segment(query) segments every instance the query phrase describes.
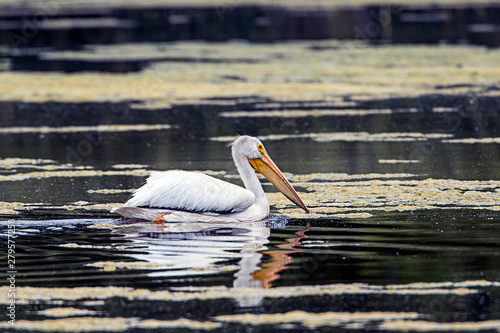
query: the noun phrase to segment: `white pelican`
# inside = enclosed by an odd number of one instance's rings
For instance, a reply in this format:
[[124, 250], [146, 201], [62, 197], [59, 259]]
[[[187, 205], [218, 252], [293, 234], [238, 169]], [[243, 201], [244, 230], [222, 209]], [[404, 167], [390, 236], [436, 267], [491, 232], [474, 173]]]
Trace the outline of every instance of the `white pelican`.
[[180, 222], [238, 222], [259, 221], [268, 217], [270, 212], [268, 200], [256, 175], [254, 169], [264, 175], [282, 194], [309, 214], [309, 211], [292, 186], [268, 155], [261, 141], [256, 138], [248, 136], [240, 136], [232, 144], [232, 157], [246, 189], [204, 174], [182, 171], [152, 172], [145, 185], [135, 191], [132, 197], [122, 206], [111, 210], [127, 218], [137, 218], [157, 221]]

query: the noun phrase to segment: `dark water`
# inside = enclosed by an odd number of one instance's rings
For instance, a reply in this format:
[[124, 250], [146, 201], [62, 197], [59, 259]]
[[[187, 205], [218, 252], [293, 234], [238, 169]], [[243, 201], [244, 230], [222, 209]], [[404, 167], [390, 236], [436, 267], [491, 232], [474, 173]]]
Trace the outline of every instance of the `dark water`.
[[[237, 331], [279, 329], [284, 327], [257, 322], [252, 325], [218, 321], [218, 316], [245, 313], [260, 314], [285, 313], [298, 310], [313, 313], [366, 313], [366, 318], [351, 319], [365, 329], [375, 329], [384, 318], [368, 319], [371, 314], [379, 312], [416, 313], [421, 320], [438, 323], [498, 321], [500, 316], [499, 269], [500, 250], [498, 214], [460, 211], [443, 211], [411, 214], [393, 214], [355, 221], [335, 220], [310, 221], [304, 220], [287, 220], [273, 216], [269, 223], [241, 225], [199, 225], [171, 224], [163, 226], [126, 221], [98, 219], [27, 221], [16, 221], [16, 284], [21, 298], [23, 287], [37, 287], [48, 295], [48, 299], [35, 294], [28, 304], [17, 305], [17, 319], [40, 320], [48, 319], [40, 311], [52, 308], [68, 307], [95, 311], [95, 317], [129, 317], [145, 319], [172, 320], [184, 317], [194, 321], [218, 323], [218, 330]], [[58, 296], [51, 300], [51, 288], [77, 288], [82, 287], [128, 287], [134, 290], [146, 289], [152, 292], [190, 290], [192, 299], [184, 297], [177, 301], [173, 295], [160, 299], [130, 299], [127, 295], [110, 297], [89, 291], [76, 299]], [[328, 331], [333, 328], [349, 330], [345, 324], [320, 324], [320, 330]], [[309, 330], [298, 317], [287, 330]], [[324, 286], [327, 290], [321, 295], [302, 290], [307, 287]], [[116, 225], [113, 230], [91, 227], [97, 223]], [[228, 297], [227, 290], [245, 290]], [[102, 261], [110, 268], [115, 263], [123, 265], [107, 271]], [[89, 299], [104, 300], [99, 304], [86, 303]], [[339, 286], [340, 291], [327, 291], [333, 286]], [[404, 286], [416, 282], [421, 286]], [[268, 295], [267, 290], [273, 290], [277, 293]], [[216, 294], [207, 296], [208, 290]], [[138, 261], [144, 265], [133, 266]], [[3, 221], [3, 236], [6, 229]]]
[[[9, 99], [10, 91], [2, 92], [0, 115], [0, 332], [187, 332], [198, 331], [241, 332], [395, 332], [500, 332], [500, 105], [498, 80], [486, 77], [480, 60], [464, 59], [481, 53], [487, 66], [494, 68], [490, 56], [500, 44], [498, 4], [418, 6], [388, 5], [336, 8], [259, 6], [231, 0], [221, 6], [190, 7], [68, 4], [55, 1], [32, 5], [0, 5], [0, 71], [11, 79], [33, 74], [33, 82], [25, 79], [26, 91], [12, 90], [27, 100], [48, 100], [40, 103]], [[132, 190], [142, 185], [151, 170], [179, 169], [201, 171], [241, 185], [227, 145], [236, 134], [259, 136], [277, 165], [288, 175], [314, 214], [301, 215], [279, 200], [272, 186], [263, 187], [272, 196], [270, 220], [241, 224], [156, 223], [122, 219], [108, 212], [111, 206], [126, 201]], [[129, 93], [157, 88], [156, 81], [173, 69], [208, 64], [263, 64], [277, 59], [276, 68], [256, 80], [275, 90], [273, 82], [305, 84], [333, 80], [355, 89], [367, 79], [382, 90], [332, 92], [333, 102], [296, 97], [224, 96], [234, 83], [253, 82], [251, 70], [229, 74], [215, 72], [212, 65], [193, 73], [221, 88], [213, 98], [183, 100], [181, 96], [153, 110], [140, 108], [155, 98], [146, 94], [143, 100], [122, 100]], [[492, 48], [467, 50], [467, 56], [444, 57], [440, 46], [429, 62], [418, 61], [423, 70], [436, 67], [436, 81], [416, 80], [417, 92], [394, 89], [390, 77], [366, 77], [374, 65], [405, 72], [405, 66], [370, 59], [340, 76], [320, 77], [320, 68], [294, 73], [294, 68], [310, 68], [299, 62], [280, 69], [281, 62], [293, 61], [288, 52], [317, 52], [305, 61], [316, 62], [327, 49], [348, 52], [332, 53], [332, 67], [339, 57], [370, 57], [371, 47], [364, 53], [349, 53], [352, 44], [303, 43], [302, 49], [293, 49], [295, 41], [328, 40], [332, 38], [376, 45], [408, 44], [474, 44]], [[131, 75], [150, 67], [152, 75], [128, 87], [119, 102], [57, 102], [67, 97], [63, 86], [54, 96], [33, 88], [42, 72], [111, 72]], [[205, 42], [242, 40], [270, 44], [260, 55], [228, 54], [219, 46], [177, 51], [165, 42], [191, 40]], [[148, 50], [131, 58], [118, 49], [109, 54], [98, 47], [128, 43]], [[51, 51], [83, 51], [65, 56]], [[78, 96], [83, 100], [103, 100], [97, 96]], [[289, 112], [256, 116], [250, 112]], [[245, 116], [231, 116], [234, 112], [249, 111]], [[464, 75], [472, 68], [479, 71], [471, 76]], [[189, 91], [190, 81], [179, 83]], [[103, 129], [102, 124], [122, 126]], [[162, 129], [143, 126], [164, 125]], [[325, 114], [321, 111], [349, 112]]]
[[[0, 201], [25, 203], [31, 209], [1, 220], [3, 282], [8, 276], [7, 246], [8, 226], [15, 226], [16, 329], [54, 331], [108, 331], [121, 325], [125, 331], [184, 331], [206, 329], [221, 331], [357, 331], [361, 330], [394, 331], [409, 329], [415, 331], [498, 331], [500, 326], [500, 217], [497, 210], [478, 205], [478, 209], [449, 204], [439, 208], [402, 211], [368, 210], [373, 216], [350, 219], [336, 216], [292, 219], [274, 214], [269, 221], [236, 225], [168, 224], [121, 220], [101, 209], [69, 210], [64, 206], [81, 200], [91, 204], [124, 202], [131, 193], [92, 193], [88, 190], [138, 188], [146, 176], [118, 174], [106, 175], [33, 177], [21, 180], [3, 179]], [[295, 135], [302, 133], [369, 132], [414, 132], [448, 134], [451, 139], [498, 137], [496, 110], [484, 107], [479, 120], [476, 116], [462, 117], [458, 110], [450, 115], [405, 112], [383, 115], [307, 118], [218, 118], [216, 128], [202, 127], [187, 132], [184, 125], [159, 131], [2, 134], [2, 157], [50, 159], [56, 166], [71, 163], [70, 171], [82, 166], [109, 172], [117, 164], [141, 164], [136, 169], [175, 169], [226, 171], [228, 175], [236, 175], [227, 144], [221, 137], [233, 134], [237, 126], [244, 133], [263, 136], [267, 149], [282, 170], [293, 174], [328, 173], [367, 174], [410, 173], [416, 181], [428, 178], [455, 180], [499, 180], [498, 143], [479, 143], [473, 144], [446, 142], [443, 138], [400, 141], [337, 140], [325, 142]], [[3, 176], [35, 172], [30, 165], [2, 169]], [[379, 164], [380, 159], [419, 159], [419, 163]], [[92, 145], [89, 154], [74, 155], [85, 140]], [[132, 109], [130, 117], [143, 117], [144, 123], [158, 121]], [[169, 124], [181, 124], [187, 120], [183, 115], [171, 116]], [[207, 121], [221, 109], [199, 113]], [[496, 184], [488, 190], [493, 196], [499, 190]], [[2, 330], [13, 331], [5, 320]], [[273, 213], [282, 211], [271, 201]], [[270, 134], [286, 135], [277, 141]], [[397, 183], [386, 191], [398, 191]]]

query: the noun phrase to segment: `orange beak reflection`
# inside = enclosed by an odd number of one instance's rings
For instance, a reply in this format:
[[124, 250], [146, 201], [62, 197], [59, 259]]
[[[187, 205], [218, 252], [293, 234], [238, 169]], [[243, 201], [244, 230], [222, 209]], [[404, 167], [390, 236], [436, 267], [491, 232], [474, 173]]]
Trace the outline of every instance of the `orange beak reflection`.
[[249, 159], [250, 164], [253, 168], [260, 173], [267, 179], [286, 197], [295, 204], [303, 209], [307, 213], [309, 213], [309, 209], [308, 209], [292, 186], [285, 177], [273, 161], [267, 156], [261, 157], [263, 158]]

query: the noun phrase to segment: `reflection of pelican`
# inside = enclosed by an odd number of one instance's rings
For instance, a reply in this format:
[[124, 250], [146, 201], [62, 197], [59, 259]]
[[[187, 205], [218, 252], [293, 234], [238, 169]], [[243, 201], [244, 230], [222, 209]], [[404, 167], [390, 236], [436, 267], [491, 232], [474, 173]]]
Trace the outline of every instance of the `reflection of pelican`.
[[[113, 230], [120, 242], [116, 245], [124, 246], [129, 251], [124, 252], [126, 256], [136, 259], [136, 262], [127, 260], [129, 267], [143, 267], [149, 277], [171, 279], [182, 287], [183, 283], [187, 286], [192, 286], [193, 280], [204, 278], [222, 285], [229, 285], [232, 278], [233, 288], [248, 288], [236, 298], [240, 307], [250, 307], [259, 305], [264, 295], [258, 289], [271, 287], [273, 281], [279, 279], [292, 261], [291, 253], [302, 251], [295, 248], [305, 236], [305, 230], [296, 232], [294, 237], [284, 239], [280, 238], [270, 244], [269, 239], [272, 228], [284, 228], [288, 220], [283, 216], [270, 214], [269, 218], [258, 222], [216, 223], [193, 222], [179, 223], [139, 223], [135, 220], [126, 221], [117, 225]], [[289, 279], [285, 272], [284, 279]], [[291, 276], [295, 277], [295, 270]]]
[[181, 171], [153, 172], [148, 179], [146, 184], [134, 192], [133, 197], [122, 206], [111, 211], [129, 218], [140, 218], [149, 220], [185, 222], [199, 221], [204, 222], [233, 222], [256, 221], [266, 218], [269, 214], [269, 203], [260, 183], [253, 169], [261, 173], [290, 200], [307, 212], [309, 211], [294, 189], [268, 155], [263, 145], [258, 139], [248, 136], [240, 136], [232, 143], [232, 156], [240, 176], [246, 189], [214, 178], [203, 174]]
[[119, 235], [121, 240], [133, 241], [125, 246], [132, 251], [126, 255], [141, 261], [149, 262], [151, 270], [148, 274], [155, 277], [170, 277], [189, 276], [188, 280], [204, 275], [217, 274], [245, 270], [246, 274], [236, 277], [238, 286], [253, 286], [256, 282], [259, 288], [263, 284], [259, 281], [255, 282], [251, 274], [257, 269], [262, 255], [256, 251], [269, 249], [265, 246], [270, 234], [269, 219], [257, 222], [237, 223], [196, 223], [191, 222], [181, 223], [138, 223], [134, 220], [129, 220], [113, 229], [113, 232]]

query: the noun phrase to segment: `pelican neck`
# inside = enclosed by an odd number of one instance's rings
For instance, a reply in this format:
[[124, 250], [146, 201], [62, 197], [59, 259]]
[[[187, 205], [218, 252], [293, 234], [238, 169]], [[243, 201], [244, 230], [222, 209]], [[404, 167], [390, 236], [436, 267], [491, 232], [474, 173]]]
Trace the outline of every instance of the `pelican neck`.
[[240, 155], [233, 152], [233, 159], [239, 174], [244, 184], [245, 188], [253, 193], [257, 198], [262, 197], [266, 197], [261, 184], [254, 170], [245, 156]]

